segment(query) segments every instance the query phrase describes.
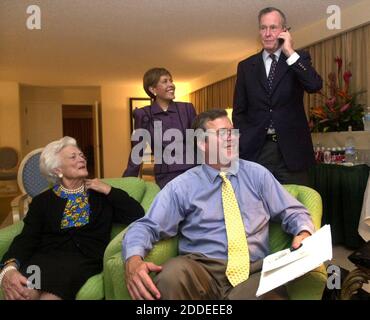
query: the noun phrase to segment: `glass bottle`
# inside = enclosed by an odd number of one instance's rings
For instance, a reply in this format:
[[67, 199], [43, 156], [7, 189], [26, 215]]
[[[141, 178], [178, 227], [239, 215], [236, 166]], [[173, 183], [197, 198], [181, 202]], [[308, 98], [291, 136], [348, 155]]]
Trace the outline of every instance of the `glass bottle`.
[[355, 141], [353, 136], [352, 133], [352, 128], [350, 125], [348, 128], [348, 135], [345, 141], [345, 158], [346, 162], [350, 164], [350, 163], [354, 164], [356, 159]]

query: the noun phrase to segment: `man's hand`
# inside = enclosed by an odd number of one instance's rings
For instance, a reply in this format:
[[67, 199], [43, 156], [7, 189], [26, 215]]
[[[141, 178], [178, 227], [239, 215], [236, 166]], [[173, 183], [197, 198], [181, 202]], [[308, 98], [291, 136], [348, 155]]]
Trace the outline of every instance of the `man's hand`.
[[102, 193], [106, 195], [108, 195], [111, 190], [111, 186], [105, 183], [100, 180], [95, 178], [96, 179], [86, 179], [85, 182], [85, 186], [87, 190], [89, 189], [94, 190], [100, 193]]
[[30, 298], [27, 292], [27, 278], [22, 275], [19, 271], [15, 270], [10, 270], [5, 273], [1, 284], [6, 301], [7, 300], [26, 300]]
[[160, 293], [149, 275], [149, 272], [160, 272], [162, 269], [162, 267], [150, 262], [144, 262], [140, 256], [132, 256], [126, 261], [125, 270], [127, 286], [129, 292], [131, 296], [134, 300], [151, 300], [160, 299]]
[[293, 238], [292, 244], [292, 248], [295, 249], [299, 248], [300, 245], [303, 240], [304, 239], [312, 235], [311, 234], [310, 232], [303, 230], [305, 231], [302, 231], [297, 235]]
[[295, 51], [293, 48], [293, 41], [290, 33], [288, 30], [284, 30], [286, 31], [281, 32], [278, 37], [279, 39], [283, 39], [284, 41], [282, 46], [282, 50], [286, 57], [289, 58]]

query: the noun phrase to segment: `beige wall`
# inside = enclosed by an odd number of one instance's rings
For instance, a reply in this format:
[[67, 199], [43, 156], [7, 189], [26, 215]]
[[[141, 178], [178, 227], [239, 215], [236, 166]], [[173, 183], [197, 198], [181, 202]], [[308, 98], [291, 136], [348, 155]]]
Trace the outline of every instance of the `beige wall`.
[[[62, 119], [62, 110], [61, 106], [64, 104], [77, 104], [93, 105], [96, 101], [100, 101], [100, 87], [49, 87], [27, 86], [21, 86], [20, 91], [21, 113], [22, 133], [21, 138], [23, 155], [36, 148], [41, 147], [53, 140], [61, 138], [63, 134]], [[27, 114], [25, 111], [27, 108]]]
[[21, 86], [20, 94], [21, 98], [21, 102], [54, 102], [62, 104], [93, 104], [97, 101], [100, 101], [100, 88], [95, 86], [93, 87], [49, 87], [27, 86]]
[[102, 86], [101, 90], [102, 106], [102, 120], [103, 142], [103, 153], [104, 177], [120, 177], [126, 167], [130, 149], [130, 126], [129, 97], [147, 97], [139, 84], [131, 86]]
[[[367, 82], [368, 86], [367, 91], [367, 96], [368, 106], [366, 107], [370, 108], [370, 63], [368, 63], [367, 66]], [[367, 46], [367, 52], [370, 52], [370, 41], [368, 41], [367, 44], [368, 48]]]
[[20, 112], [20, 105], [19, 88], [19, 84], [15, 82], [0, 82], [0, 146], [8, 146], [13, 147], [19, 151], [17, 152], [21, 152], [21, 135]]

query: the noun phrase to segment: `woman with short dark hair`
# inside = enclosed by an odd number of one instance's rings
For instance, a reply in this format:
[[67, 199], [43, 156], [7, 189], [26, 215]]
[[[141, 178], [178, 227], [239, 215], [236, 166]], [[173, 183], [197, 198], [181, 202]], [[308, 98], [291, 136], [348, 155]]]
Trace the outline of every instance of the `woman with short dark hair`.
[[[175, 98], [175, 86], [170, 72], [164, 68], [152, 68], [145, 73], [143, 79], [143, 86], [145, 91], [153, 101], [152, 105], [135, 109], [133, 114], [135, 123], [134, 129], [146, 129], [150, 136], [150, 141], [147, 141], [151, 147], [152, 153], [159, 148], [162, 152], [162, 158], [155, 157], [154, 170], [156, 183], [162, 188], [172, 179], [194, 166], [194, 160], [186, 162], [186, 129], [190, 129], [196, 114], [194, 107], [191, 103], [173, 101]], [[158, 140], [154, 139], [155, 130], [154, 122], [162, 126], [162, 135], [169, 129], [175, 129], [179, 130], [182, 136], [182, 140], [176, 142], [181, 143], [181, 148], [177, 149], [184, 152], [180, 155], [171, 155], [173, 159], [176, 157], [175, 163], [170, 163], [164, 151], [173, 141], [164, 141], [162, 136], [159, 145], [155, 146], [154, 142]], [[131, 176], [138, 176], [142, 162], [143, 150], [137, 155], [133, 149], [130, 154], [127, 167], [123, 175], [124, 177]], [[133, 140], [132, 144], [133, 148], [138, 142]]]

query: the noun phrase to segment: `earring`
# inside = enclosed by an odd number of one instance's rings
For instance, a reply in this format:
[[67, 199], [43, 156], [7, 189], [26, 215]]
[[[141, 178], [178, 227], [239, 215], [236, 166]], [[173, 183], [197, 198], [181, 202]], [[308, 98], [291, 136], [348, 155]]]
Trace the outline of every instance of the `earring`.
[[63, 174], [61, 173], [59, 173], [58, 176], [60, 179], [63, 178]]

